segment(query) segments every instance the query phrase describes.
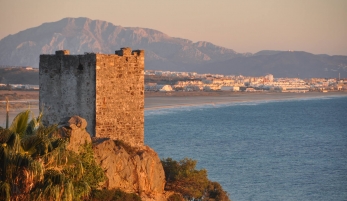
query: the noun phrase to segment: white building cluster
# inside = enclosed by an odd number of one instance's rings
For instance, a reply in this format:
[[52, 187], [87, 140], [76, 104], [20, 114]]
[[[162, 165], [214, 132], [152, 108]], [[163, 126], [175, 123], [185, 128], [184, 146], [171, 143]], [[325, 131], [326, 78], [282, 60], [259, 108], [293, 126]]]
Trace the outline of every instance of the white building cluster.
[[0, 89], [9, 89], [24, 90], [39, 90], [39, 85], [22, 84], [4, 84], [0, 83]]
[[159, 71], [149, 70], [145, 71], [145, 75], [159, 76], [168, 78], [170, 80], [174, 80], [178, 78], [185, 78], [184, 81], [178, 81], [173, 84], [158, 85], [157, 83], [145, 83], [145, 90], [148, 91], [247, 91], [245, 92], [264, 91], [295, 92], [319, 91], [336, 90], [347, 90], [347, 81], [334, 79], [314, 78], [305, 80], [297, 78], [276, 78], [271, 74], [259, 77], [248, 77], [240, 75], [239, 76], [231, 75], [209, 74], [199, 74], [195, 72], [181, 72]]

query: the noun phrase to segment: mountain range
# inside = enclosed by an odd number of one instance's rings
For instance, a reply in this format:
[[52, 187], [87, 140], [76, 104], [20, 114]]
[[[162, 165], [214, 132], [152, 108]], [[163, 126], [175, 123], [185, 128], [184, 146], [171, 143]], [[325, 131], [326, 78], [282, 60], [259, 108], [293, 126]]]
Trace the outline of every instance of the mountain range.
[[70, 50], [70, 54], [82, 54], [86, 52], [96, 52], [108, 54], [112, 54], [122, 47], [130, 47], [133, 49], [145, 49], [145, 70], [195, 71], [199, 73], [228, 74], [251, 76], [262, 76], [268, 73], [272, 74], [276, 77], [300, 77], [304, 78], [315, 77], [338, 77], [339, 72], [342, 77], [347, 77], [347, 56], [341, 56], [317, 55], [306, 52], [294, 51], [279, 51], [265, 50], [254, 54], [248, 53], [239, 53], [227, 48], [215, 45], [209, 42], [203, 41], [196, 42], [186, 39], [171, 37], [159, 31], [146, 28], [117, 26], [109, 22], [98, 20], [93, 20], [86, 18], [65, 18], [56, 22], [45, 23], [37, 27], [30, 28], [4, 38], [0, 40], [0, 65], [19, 66], [29, 66], [38, 67], [40, 54], [54, 54], [56, 50], [66, 49]]

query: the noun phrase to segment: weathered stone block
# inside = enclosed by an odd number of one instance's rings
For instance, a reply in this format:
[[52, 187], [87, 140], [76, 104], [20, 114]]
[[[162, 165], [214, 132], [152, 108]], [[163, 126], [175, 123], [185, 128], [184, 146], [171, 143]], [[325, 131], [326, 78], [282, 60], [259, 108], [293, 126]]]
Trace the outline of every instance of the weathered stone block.
[[121, 56], [130, 56], [132, 53], [131, 48], [127, 47], [123, 47], [125, 48], [121, 48], [120, 50], [116, 51], [115, 52], [116, 55]]

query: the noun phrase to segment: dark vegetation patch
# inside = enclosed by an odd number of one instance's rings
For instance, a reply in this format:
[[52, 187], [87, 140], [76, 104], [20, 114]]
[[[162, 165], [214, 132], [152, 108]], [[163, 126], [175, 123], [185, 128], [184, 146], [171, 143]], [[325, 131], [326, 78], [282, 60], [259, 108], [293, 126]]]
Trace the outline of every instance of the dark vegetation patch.
[[98, 190], [100, 189], [96, 189], [91, 191], [91, 201], [141, 201], [141, 199], [137, 194], [133, 193], [127, 193], [118, 189], [114, 189], [110, 190], [104, 189]]
[[132, 156], [135, 155], [139, 154], [138, 153], [138, 149], [130, 145], [122, 140], [114, 140], [114, 142], [116, 146], [124, 148], [127, 153]]
[[170, 201], [181, 201], [179, 194], [186, 200], [213, 201], [231, 201], [228, 197], [228, 193], [225, 191], [223, 189], [219, 183], [210, 181], [207, 177], [207, 172], [205, 169], [197, 170], [196, 167], [197, 161], [188, 158], [178, 161], [172, 160], [171, 158], [161, 159], [165, 173], [166, 182], [165, 189], [167, 191], [174, 191], [176, 194], [171, 195], [169, 198]]

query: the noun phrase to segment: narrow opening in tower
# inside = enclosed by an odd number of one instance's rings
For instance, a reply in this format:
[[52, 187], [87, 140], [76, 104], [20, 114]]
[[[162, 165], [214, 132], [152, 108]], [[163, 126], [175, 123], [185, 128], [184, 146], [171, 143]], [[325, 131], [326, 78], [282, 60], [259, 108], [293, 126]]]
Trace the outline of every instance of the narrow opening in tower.
[[83, 65], [80, 63], [79, 62], [78, 69], [79, 70], [83, 70]]

